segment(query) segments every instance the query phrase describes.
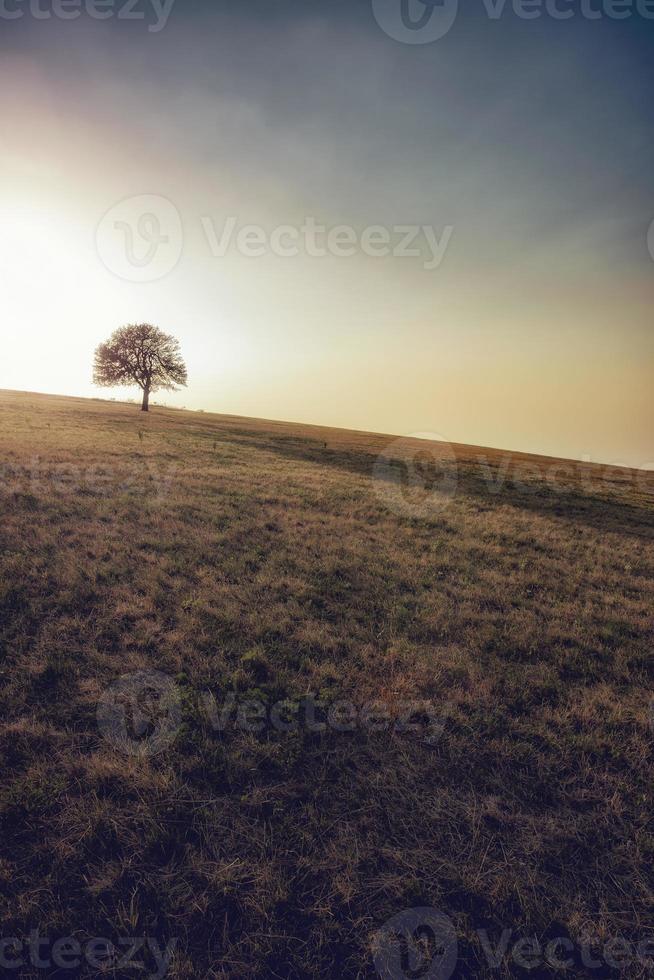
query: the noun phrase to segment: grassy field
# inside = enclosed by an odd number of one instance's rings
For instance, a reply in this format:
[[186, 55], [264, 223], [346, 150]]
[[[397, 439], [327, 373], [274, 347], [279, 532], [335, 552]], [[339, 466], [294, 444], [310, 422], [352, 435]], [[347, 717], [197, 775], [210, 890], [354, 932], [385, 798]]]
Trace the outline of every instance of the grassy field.
[[[570, 958], [569, 976], [652, 976], [654, 971], [651, 681], [654, 628], [654, 476], [460, 446], [448, 447], [342, 431], [156, 408], [146, 417], [133, 405], [0, 392], [0, 652], [1, 656], [0, 935], [23, 943], [34, 929], [47, 939], [105, 937], [116, 949], [82, 956], [79, 975], [157, 976], [157, 952], [169, 951], [169, 977], [335, 977], [562, 976], [552, 957]], [[422, 920], [424, 907], [446, 914], [459, 944], [455, 963]], [[52, 959], [46, 943], [39, 968], [22, 949], [21, 976], [72, 976]], [[129, 937], [146, 937], [141, 972], [116, 959]]]

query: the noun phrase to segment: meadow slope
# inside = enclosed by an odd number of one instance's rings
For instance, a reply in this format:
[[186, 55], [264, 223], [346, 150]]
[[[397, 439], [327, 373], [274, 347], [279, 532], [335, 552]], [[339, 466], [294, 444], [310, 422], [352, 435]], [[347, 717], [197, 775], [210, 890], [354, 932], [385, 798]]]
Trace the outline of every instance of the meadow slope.
[[[402, 484], [403, 463], [375, 465], [394, 437], [154, 408], [147, 417], [128, 404], [0, 392], [0, 637], [2, 774], [0, 778], [0, 935], [23, 938], [36, 928], [47, 937], [155, 937], [162, 946], [175, 939], [170, 977], [375, 977], [381, 925], [404, 910], [431, 906], [449, 916], [459, 941], [455, 976], [555, 976], [547, 962], [528, 972], [510, 951], [494, 968], [487, 959], [480, 929], [495, 946], [506, 928], [515, 938], [570, 939], [573, 975], [614, 976], [605, 945], [622, 937], [630, 949], [652, 937], [652, 654], [654, 631], [654, 476], [459, 446], [448, 451], [405, 442], [416, 487]], [[111, 962], [80, 967], [83, 976], [141, 976]], [[624, 956], [623, 976], [652, 976], [644, 959]], [[61, 969], [25, 967], [21, 976], [68, 976]], [[154, 672], [166, 689], [163, 701], [142, 682]], [[587, 939], [602, 965], [589, 967], [580, 948]], [[137, 691], [139, 707], [119, 712]]]

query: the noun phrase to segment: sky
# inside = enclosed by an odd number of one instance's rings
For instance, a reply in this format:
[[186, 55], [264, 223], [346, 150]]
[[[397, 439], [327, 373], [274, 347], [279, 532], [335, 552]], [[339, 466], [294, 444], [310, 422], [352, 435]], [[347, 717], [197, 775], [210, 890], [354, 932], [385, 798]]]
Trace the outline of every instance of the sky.
[[160, 399], [188, 408], [392, 433], [430, 432], [448, 441], [637, 466], [654, 466], [654, 100], [654, 4], [645, 0], [562, 0], [516, 5], [500, 0], [443, 0], [432, 9], [418, 0], [54, 0], [0, 0], [0, 281], [5, 355], [0, 361], [0, 388], [89, 396], [137, 397], [137, 390], [105, 391], [91, 385], [93, 350], [124, 323], [150, 322], [179, 338], [189, 373], [189, 388]]

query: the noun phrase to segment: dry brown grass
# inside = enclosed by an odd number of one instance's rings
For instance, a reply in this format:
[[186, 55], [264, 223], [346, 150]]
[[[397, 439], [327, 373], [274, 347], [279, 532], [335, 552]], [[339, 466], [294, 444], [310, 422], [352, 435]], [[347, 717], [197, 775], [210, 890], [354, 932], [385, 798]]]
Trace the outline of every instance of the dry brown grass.
[[[515, 961], [489, 968], [477, 932], [487, 928], [494, 943], [505, 927], [519, 936], [644, 940], [652, 937], [652, 803], [650, 707], [654, 624], [654, 477], [578, 464], [552, 487], [553, 461], [456, 446], [458, 485], [448, 504], [417, 516], [396, 514], [374, 490], [373, 465], [392, 437], [158, 409], [145, 418], [131, 405], [1, 392], [0, 597], [2, 672], [1, 935], [144, 936], [178, 940], [171, 977], [375, 977], [371, 953], [375, 931], [401, 910], [432, 905], [451, 916], [459, 937], [458, 976], [522, 975]], [[405, 701], [425, 702], [443, 723], [431, 740], [430, 714], [416, 716], [416, 729], [296, 731], [215, 729], [206, 710], [207, 691], [220, 706], [228, 695], [265, 704], [314, 694], [324, 709], [344, 698], [358, 707], [380, 699], [394, 718]], [[156, 755], [123, 754], [97, 728], [97, 701], [119, 676], [154, 669], [174, 679], [183, 717], [172, 745]], [[438, 486], [438, 466], [420, 459], [419, 472]], [[616, 975], [608, 968], [588, 970], [577, 961], [573, 975]], [[624, 976], [650, 975], [645, 965], [631, 962]], [[444, 502], [418, 488], [407, 500]], [[506, 478], [499, 492], [489, 491], [488, 474]], [[425, 445], [402, 449], [424, 457]], [[554, 976], [547, 966], [529, 976]]]

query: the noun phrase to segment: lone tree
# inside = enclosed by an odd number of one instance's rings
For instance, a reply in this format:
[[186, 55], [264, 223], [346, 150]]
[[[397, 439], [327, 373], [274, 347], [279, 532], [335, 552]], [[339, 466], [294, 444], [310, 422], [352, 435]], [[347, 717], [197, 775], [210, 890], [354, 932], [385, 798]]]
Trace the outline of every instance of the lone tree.
[[93, 377], [94, 384], [103, 387], [112, 387], [137, 384], [143, 392], [142, 411], [148, 412], [150, 393], [159, 390], [175, 391], [178, 386], [186, 386], [188, 378], [186, 366], [181, 356], [179, 342], [173, 336], [165, 334], [155, 326], [148, 324], [129, 324], [116, 330], [107, 341], [99, 345], [95, 353]]

